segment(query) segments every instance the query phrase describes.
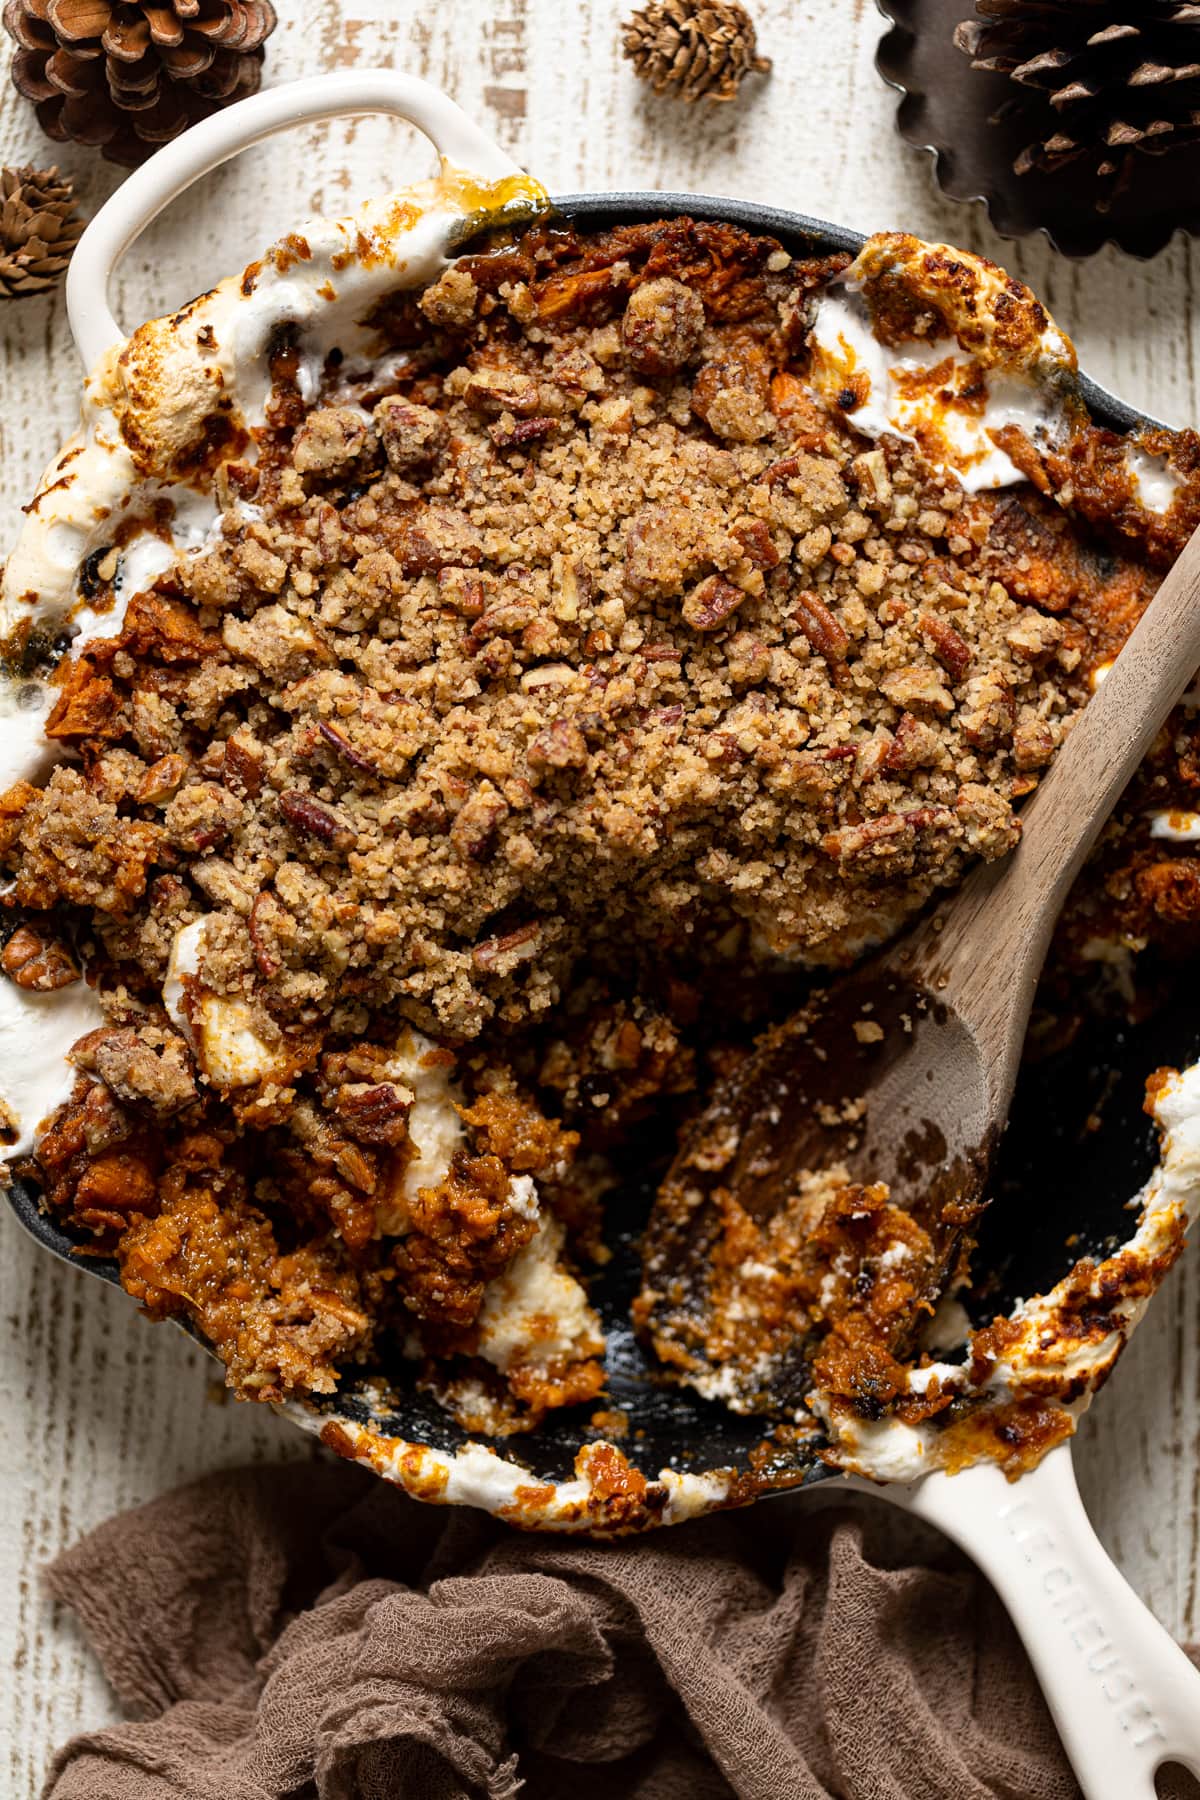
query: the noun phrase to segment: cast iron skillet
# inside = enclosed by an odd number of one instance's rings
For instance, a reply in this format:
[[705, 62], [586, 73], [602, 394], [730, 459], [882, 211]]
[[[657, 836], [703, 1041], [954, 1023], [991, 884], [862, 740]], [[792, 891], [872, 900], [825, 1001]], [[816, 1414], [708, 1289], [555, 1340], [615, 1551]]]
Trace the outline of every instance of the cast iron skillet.
[[[1200, 1019], [1177, 983], [1174, 1001], [1138, 1027], [1099, 1018], [1084, 1041], [1023, 1076], [993, 1182], [994, 1205], [987, 1214], [975, 1259], [976, 1289], [964, 1297], [976, 1323], [1008, 1311], [1020, 1299], [1048, 1289], [1084, 1254], [1107, 1254], [1130, 1235], [1134, 1220], [1129, 1208], [1156, 1162], [1155, 1133], [1142, 1108], [1146, 1074], [1164, 1064], [1182, 1067], [1200, 1057]], [[747, 1468], [747, 1456], [763, 1441], [764, 1421], [736, 1417], [719, 1405], [665, 1383], [631, 1332], [628, 1308], [639, 1286], [638, 1238], [655, 1190], [652, 1174], [615, 1192], [607, 1202], [607, 1238], [616, 1254], [589, 1292], [603, 1320], [608, 1346], [609, 1405], [629, 1414], [628, 1450], [643, 1471]], [[592, 229], [682, 215], [723, 222], [776, 237], [798, 257], [858, 252], [861, 234], [797, 214], [741, 201], [662, 192], [563, 197], [556, 204], [563, 218]], [[319, 1409], [390, 1436], [451, 1453], [482, 1436], [461, 1430], [433, 1399], [416, 1391], [398, 1350]], [[531, 1435], [497, 1442], [498, 1451], [527, 1465], [540, 1482], [569, 1482], [580, 1445], [599, 1435], [589, 1427], [592, 1406], [558, 1412]], [[119, 1285], [116, 1264], [88, 1255], [40, 1208], [35, 1190], [18, 1181], [8, 1194], [20, 1223], [48, 1250], [104, 1281]], [[813, 1483], [832, 1473], [811, 1443], [777, 1452], [769, 1472], [782, 1488]], [[1084, 376], [1080, 386], [1095, 420], [1120, 432], [1155, 423]]]

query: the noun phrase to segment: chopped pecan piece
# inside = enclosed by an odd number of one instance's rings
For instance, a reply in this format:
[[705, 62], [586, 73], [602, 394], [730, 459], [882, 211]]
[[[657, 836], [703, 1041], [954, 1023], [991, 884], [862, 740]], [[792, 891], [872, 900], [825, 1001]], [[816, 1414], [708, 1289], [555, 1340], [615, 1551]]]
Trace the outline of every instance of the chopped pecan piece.
[[479, 617], [472, 626], [468, 640], [476, 644], [482, 644], [496, 636], [517, 637], [537, 618], [537, 609], [531, 602], [517, 598], [502, 600]]
[[140, 1028], [128, 1027], [102, 1028], [89, 1034], [72, 1050], [71, 1059], [79, 1068], [96, 1074], [119, 1102], [147, 1107], [158, 1116], [170, 1117], [199, 1098], [191, 1057], [183, 1039], [175, 1032], [144, 1023]]
[[486, 608], [486, 594], [483, 580], [470, 570], [456, 567], [444, 567], [437, 572], [439, 600], [462, 616], [474, 620], [482, 616]]
[[340, 1123], [351, 1137], [366, 1144], [394, 1147], [405, 1141], [411, 1102], [400, 1089], [390, 1082], [376, 1084], [350, 1083], [338, 1090], [334, 1103]]
[[373, 1194], [378, 1182], [378, 1172], [373, 1159], [361, 1149], [339, 1133], [331, 1120], [309, 1101], [296, 1101], [292, 1106], [288, 1120], [289, 1130], [314, 1160], [323, 1166], [335, 1168], [345, 1181], [362, 1193]]
[[261, 790], [263, 779], [263, 757], [257, 746], [239, 731], [236, 731], [225, 742], [222, 775], [225, 785], [234, 793], [250, 798], [256, 797]]
[[330, 746], [340, 758], [355, 768], [367, 774], [374, 774], [378, 772], [372, 760], [356, 750], [347, 735], [326, 721], [320, 721], [317, 728], [320, 735]]
[[926, 806], [899, 813], [889, 813], [827, 834], [822, 840], [822, 850], [841, 861], [851, 862], [871, 857], [888, 857], [911, 848], [920, 835], [951, 829], [956, 823], [956, 812], [944, 806]]
[[373, 415], [390, 466], [398, 472], [405, 473], [430, 465], [448, 440], [448, 428], [443, 417], [429, 408], [396, 396], [387, 396], [378, 402]]
[[529, 765], [535, 769], [554, 769], [581, 768], [586, 766], [588, 756], [587, 741], [577, 726], [561, 716], [555, 718], [536, 735], [530, 744], [527, 754]]
[[850, 641], [848, 634], [835, 616], [813, 590], [801, 590], [797, 597], [795, 613], [796, 620], [815, 653], [831, 663], [842, 663], [847, 657]]
[[779, 767], [771, 773], [769, 784], [773, 792], [794, 793], [827, 814], [833, 810], [836, 795], [854, 771], [857, 752], [855, 745], [839, 745], [812, 750], [806, 750], [782, 760]]
[[982, 748], [1011, 737], [1015, 721], [1016, 708], [1012, 692], [1006, 683], [993, 672], [989, 671], [971, 678], [967, 683], [959, 713], [959, 721], [964, 736], [969, 743]]
[[139, 783], [136, 793], [137, 803], [141, 805], [156, 805], [171, 799], [179, 789], [190, 767], [187, 756], [177, 753], [170, 753], [158, 759], [146, 770]]
[[80, 979], [80, 970], [63, 944], [28, 924], [23, 924], [13, 933], [0, 956], [0, 968], [19, 988], [41, 992], [54, 991], [73, 984]]
[[1013, 760], [1019, 770], [1028, 771], [1046, 766], [1052, 759], [1058, 743], [1058, 735], [1047, 721], [1035, 718], [1020, 721], [1014, 732], [1012, 743]]
[[481, 973], [506, 975], [522, 962], [530, 960], [537, 954], [542, 938], [542, 927], [535, 922], [481, 941], [472, 950], [472, 962]]
[[555, 417], [537, 416], [529, 418], [516, 420], [511, 428], [506, 428], [501, 422], [489, 428], [489, 435], [497, 448], [502, 450], [516, 448], [543, 438], [556, 429], [559, 422]]
[[935, 764], [940, 760], [942, 747], [938, 734], [929, 726], [917, 720], [912, 714], [905, 712], [901, 716], [896, 728], [894, 739], [883, 760], [883, 767], [893, 772], [906, 772], [916, 768]]
[[747, 560], [756, 568], [765, 571], [778, 566], [782, 559], [765, 520], [749, 518], [740, 521], [731, 528], [730, 535], [741, 547]]
[[1006, 640], [1016, 657], [1027, 662], [1036, 662], [1054, 650], [1065, 636], [1062, 622], [1028, 607], [1006, 631]]
[[369, 426], [360, 413], [347, 407], [326, 407], [311, 412], [296, 435], [292, 455], [293, 464], [299, 473], [337, 476], [351, 468], [368, 445]]
[[800, 473], [804, 460], [801, 455], [791, 454], [772, 463], [763, 472], [759, 479], [768, 486], [778, 485], [794, 478]]
[[536, 379], [517, 370], [494, 367], [474, 371], [467, 378], [464, 395], [467, 404], [478, 410], [498, 413], [507, 411], [519, 416], [530, 417], [537, 413], [542, 404], [541, 388]]
[[445, 567], [479, 564], [483, 553], [482, 534], [465, 513], [453, 508], [428, 506], [406, 525], [395, 552], [405, 575], [437, 574]]
[[740, 606], [746, 598], [745, 592], [714, 573], [701, 582], [685, 596], [681, 609], [683, 618], [694, 630], [703, 632], [718, 629]]
[[921, 613], [918, 620], [919, 629], [935, 656], [957, 684], [963, 680], [972, 665], [973, 653], [958, 631], [944, 620], [928, 613]]
[[280, 792], [278, 807], [293, 829], [305, 836], [314, 838], [338, 851], [349, 849], [355, 842], [355, 836], [333, 810], [310, 794], [293, 788]]
[[926, 707], [941, 714], [948, 714], [954, 711], [953, 697], [934, 668], [921, 665], [908, 665], [883, 676], [879, 684], [882, 692], [900, 708]]
[[451, 828], [450, 836], [455, 845], [471, 860], [483, 860], [491, 849], [495, 835], [510, 809], [507, 802], [493, 789], [484, 787], [471, 796], [458, 813]]

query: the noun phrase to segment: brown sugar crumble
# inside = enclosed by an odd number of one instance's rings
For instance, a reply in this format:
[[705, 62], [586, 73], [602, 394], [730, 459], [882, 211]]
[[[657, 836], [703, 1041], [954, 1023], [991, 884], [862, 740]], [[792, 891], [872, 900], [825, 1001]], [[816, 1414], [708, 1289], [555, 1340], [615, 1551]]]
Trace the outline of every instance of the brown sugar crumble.
[[[68, 753], [42, 788], [21, 782], [0, 797], [9, 979], [43, 991], [78, 978], [78, 946], [104, 975], [107, 1024], [76, 1045], [77, 1086], [26, 1166], [56, 1213], [117, 1255], [124, 1284], [152, 1314], [194, 1320], [244, 1395], [327, 1393], [386, 1337], [470, 1430], [524, 1430], [566, 1404], [603, 1409], [603, 1336], [583, 1279], [603, 1256], [604, 1156], [655, 1109], [675, 1118], [721, 1055], [694, 972], [704, 964], [744, 997], [776, 962], [840, 967], [895, 932], [934, 892], [1017, 842], [1019, 811], [1186, 535], [1200, 496], [1200, 447], [1190, 432], [1157, 436], [1188, 475], [1169, 528], [1133, 505], [1112, 436], [1085, 422], [1016, 489], [972, 495], [900, 437], [870, 442], [805, 384], [812, 302], [846, 260], [794, 261], [771, 239], [685, 219], [587, 234], [550, 224], [455, 264], [424, 292], [397, 291], [376, 312], [382, 358], [368, 370], [330, 358], [314, 404], [300, 396], [295, 343], [277, 342], [267, 423], [255, 450], [217, 466], [218, 531], [130, 599], [119, 635], [82, 644], [62, 665], [46, 736]], [[771, 1292], [828, 1320], [822, 1376], [839, 1395], [861, 1392], [873, 1307], [858, 1276], [899, 1240], [920, 1260], [919, 1230], [874, 1192], [843, 1187], [815, 1200], [804, 1241], [777, 1248], [789, 1273]], [[1070, 915], [1135, 917], [1137, 931], [1195, 932], [1200, 914], [1196, 851], [1151, 844], [1124, 813], [1101, 849], [1102, 889]], [[1175, 803], [1195, 805], [1200, 787], [1195, 715], [1178, 714], [1169, 752]], [[99, 611], [117, 576], [112, 557], [93, 571]], [[890, 1365], [874, 1385], [890, 1399], [904, 1384]]]

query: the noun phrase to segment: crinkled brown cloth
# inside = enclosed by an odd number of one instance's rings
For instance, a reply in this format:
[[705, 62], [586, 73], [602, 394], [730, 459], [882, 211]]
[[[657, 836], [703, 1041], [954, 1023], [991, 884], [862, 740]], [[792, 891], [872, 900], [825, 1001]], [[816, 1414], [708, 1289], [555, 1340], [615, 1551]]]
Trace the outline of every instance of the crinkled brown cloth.
[[476, 1513], [423, 1507], [353, 1468], [304, 1464], [212, 1475], [101, 1526], [49, 1570], [52, 1591], [80, 1616], [130, 1722], [77, 1739], [59, 1753], [45, 1791], [56, 1800], [461, 1800], [627, 1800], [825, 1800], [1065, 1800], [1078, 1792], [1014, 1630], [988, 1584], [950, 1548], [879, 1504], [796, 1506], [788, 1500], [639, 1539], [609, 1544], [517, 1534]]

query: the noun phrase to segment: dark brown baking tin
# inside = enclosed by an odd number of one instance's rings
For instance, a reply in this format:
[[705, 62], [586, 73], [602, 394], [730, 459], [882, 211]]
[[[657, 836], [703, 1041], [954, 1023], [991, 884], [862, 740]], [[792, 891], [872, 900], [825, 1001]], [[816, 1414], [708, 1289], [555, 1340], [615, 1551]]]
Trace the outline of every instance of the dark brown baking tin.
[[998, 234], [1011, 240], [1041, 229], [1060, 253], [1073, 258], [1089, 257], [1109, 242], [1139, 259], [1157, 256], [1177, 231], [1200, 236], [1200, 143], [1166, 156], [1137, 155], [1128, 183], [1107, 214], [1095, 210], [1095, 185], [1083, 169], [1065, 169], [1053, 178], [1035, 171], [1018, 177], [1012, 165], [1029, 136], [1012, 122], [990, 124], [991, 115], [1017, 91], [1007, 77], [972, 69], [967, 56], [953, 45], [954, 28], [960, 21], [978, 17], [971, 0], [878, 0], [879, 9], [892, 25], [879, 46], [875, 63], [882, 77], [902, 94], [896, 124], [905, 141], [932, 154], [937, 184], [951, 200], [983, 203]]

